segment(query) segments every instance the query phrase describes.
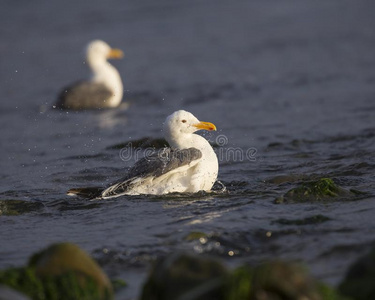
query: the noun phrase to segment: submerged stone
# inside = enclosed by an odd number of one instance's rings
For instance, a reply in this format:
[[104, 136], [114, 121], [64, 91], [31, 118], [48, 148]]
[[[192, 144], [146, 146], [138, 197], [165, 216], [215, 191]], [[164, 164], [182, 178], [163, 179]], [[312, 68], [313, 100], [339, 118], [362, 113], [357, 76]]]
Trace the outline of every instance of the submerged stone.
[[327, 221], [331, 220], [330, 218], [322, 215], [316, 215], [302, 219], [292, 219], [294, 220], [288, 219], [279, 219], [274, 222], [283, 225], [305, 225], [322, 223]]
[[276, 176], [268, 179], [265, 181], [272, 184], [280, 184], [294, 182], [298, 181], [304, 178], [306, 176], [302, 175], [278, 175], [280, 176]]
[[24, 268], [10, 269], [0, 272], [0, 283], [6, 285], [23, 293], [29, 296], [33, 299], [47, 299], [51, 300], [64, 299], [83, 299], [92, 300], [113, 299], [113, 294], [112, 287], [108, 278], [95, 261], [91, 259], [88, 255], [77, 246], [67, 243], [63, 243], [53, 245], [46, 249], [32, 256], [28, 266]]
[[39, 210], [43, 208], [44, 207], [42, 203], [33, 201], [13, 200], [0, 200], [0, 215], [15, 216]]
[[224, 266], [215, 260], [207, 258], [182, 254], [175, 254], [157, 262], [150, 274], [148, 279], [144, 286], [140, 300], [172, 300], [176, 299], [193, 300], [214, 300], [221, 299], [221, 291], [223, 279], [227, 276], [228, 272]]
[[356, 300], [371, 300], [375, 299], [375, 247], [371, 252], [364, 256], [360, 258], [349, 268], [348, 272], [339, 287], [340, 292], [344, 295]]
[[275, 200], [275, 203], [294, 202], [304, 202], [317, 201], [328, 200], [340, 197], [349, 197], [354, 195], [349, 191], [342, 188], [335, 184], [332, 179], [326, 178], [322, 178], [316, 181], [304, 182], [299, 186], [288, 191], [284, 196], [279, 198]]
[[207, 238], [207, 234], [203, 232], [197, 232], [193, 231], [195, 232], [191, 232], [183, 238], [185, 239], [183, 240], [189, 241], [198, 240], [202, 238]]

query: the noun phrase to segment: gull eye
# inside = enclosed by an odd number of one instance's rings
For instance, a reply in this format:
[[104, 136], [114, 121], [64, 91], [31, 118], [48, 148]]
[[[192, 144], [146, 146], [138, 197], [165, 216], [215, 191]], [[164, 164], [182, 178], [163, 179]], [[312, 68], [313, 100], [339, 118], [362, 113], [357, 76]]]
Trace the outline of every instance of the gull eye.
[[180, 121], [183, 123], [184, 123], [188, 122], [185, 120]]

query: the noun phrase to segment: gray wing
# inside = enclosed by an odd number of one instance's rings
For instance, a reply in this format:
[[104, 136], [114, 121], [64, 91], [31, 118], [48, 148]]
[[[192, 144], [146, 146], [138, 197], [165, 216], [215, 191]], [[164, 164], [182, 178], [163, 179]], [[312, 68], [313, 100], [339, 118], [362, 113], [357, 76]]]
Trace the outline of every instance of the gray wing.
[[202, 154], [201, 151], [195, 148], [191, 148], [180, 150], [173, 150], [170, 148], [164, 148], [153, 154], [143, 158], [136, 162], [136, 163], [129, 171], [126, 176], [116, 183], [107, 188], [103, 193], [102, 196], [112, 196], [124, 193], [130, 189], [131, 189], [133, 181], [140, 178], [145, 178], [152, 177], [156, 178], [178, 168], [189, 164], [193, 161], [201, 158]]
[[113, 95], [112, 91], [103, 84], [99, 83], [95, 83], [87, 81], [81, 81], [63, 89], [60, 94], [57, 101], [56, 105], [58, 108], [79, 110], [80, 109], [85, 109], [102, 108], [109, 107], [108, 99]]

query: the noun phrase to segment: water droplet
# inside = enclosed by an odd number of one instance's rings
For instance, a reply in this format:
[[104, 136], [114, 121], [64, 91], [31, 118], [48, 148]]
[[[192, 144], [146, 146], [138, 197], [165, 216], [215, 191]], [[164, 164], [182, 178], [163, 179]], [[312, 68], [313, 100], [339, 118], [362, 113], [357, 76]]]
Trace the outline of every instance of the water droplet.
[[207, 238], [206, 237], [203, 237], [199, 238], [200, 243], [202, 244], [206, 244], [207, 242]]

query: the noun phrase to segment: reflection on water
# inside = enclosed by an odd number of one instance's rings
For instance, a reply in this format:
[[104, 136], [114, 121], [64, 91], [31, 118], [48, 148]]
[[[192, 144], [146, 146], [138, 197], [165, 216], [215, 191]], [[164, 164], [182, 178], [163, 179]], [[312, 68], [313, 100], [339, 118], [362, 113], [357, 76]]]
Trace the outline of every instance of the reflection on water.
[[125, 127], [127, 123], [127, 115], [126, 111], [128, 110], [130, 104], [126, 102], [123, 102], [118, 108], [114, 109], [110, 109], [104, 110], [97, 114], [93, 116], [95, 120], [92, 124], [97, 124], [98, 127], [102, 129], [111, 129], [115, 127], [120, 126]]

